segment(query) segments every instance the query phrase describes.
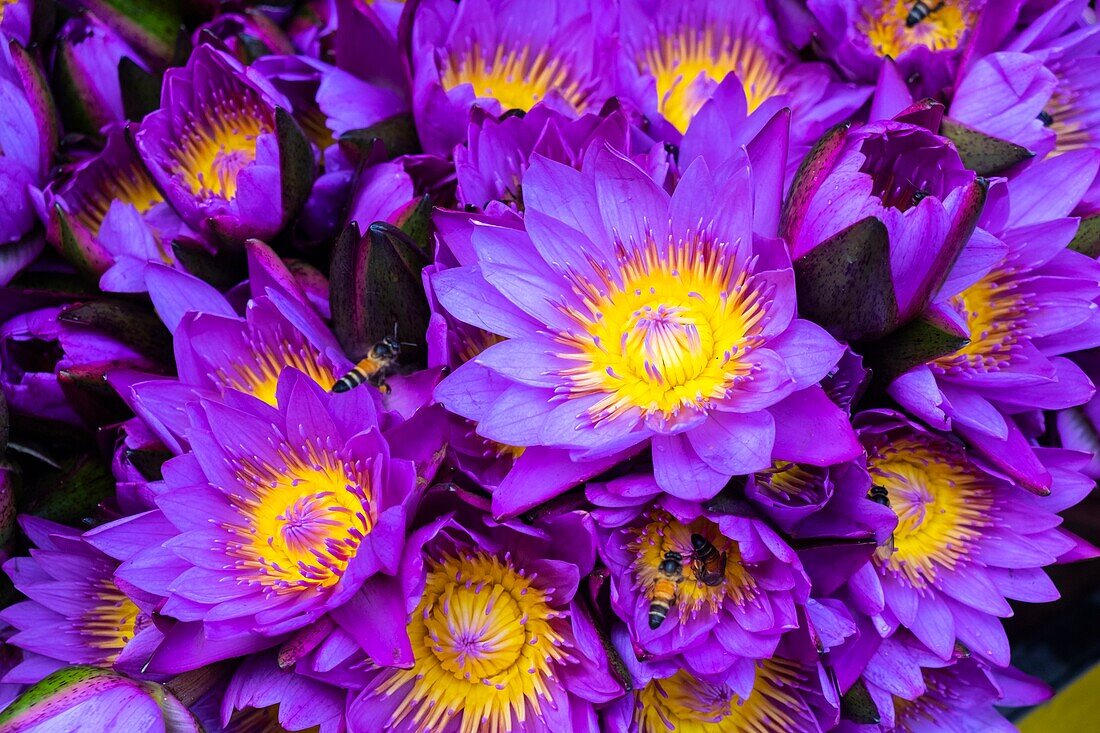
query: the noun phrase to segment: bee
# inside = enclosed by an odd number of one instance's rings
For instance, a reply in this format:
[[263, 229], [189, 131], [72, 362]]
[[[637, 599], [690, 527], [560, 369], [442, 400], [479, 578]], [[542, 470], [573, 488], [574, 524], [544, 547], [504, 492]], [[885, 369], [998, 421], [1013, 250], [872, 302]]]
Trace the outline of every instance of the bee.
[[1049, 127], [1053, 124], [1054, 120], [1052, 116], [1046, 111], [1042, 111], [1037, 115], [1037, 119], [1042, 122], [1045, 127]]
[[[890, 508], [890, 503], [888, 490], [884, 487], [879, 485], [873, 485], [868, 493], [867, 498], [887, 508]], [[875, 550], [875, 555], [881, 562], [887, 562], [896, 550], [892, 533], [889, 538]]]
[[649, 611], [649, 625], [651, 629], [657, 629], [664, 621], [667, 616], [671, 606], [675, 603], [680, 583], [683, 581], [683, 557], [680, 552], [670, 550], [666, 552], [658, 568], [658, 577], [653, 586]]
[[401, 343], [391, 337], [386, 337], [372, 346], [367, 356], [333, 385], [332, 392], [341, 393], [348, 391], [364, 382], [368, 381], [384, 392], [389, 392], [389, 388], [385, 383], [385, 377], [395, 364], [401, 352]]
[[921, 201], [932, 194], [928, 191], [923, 189], [919, 189], [914, 192], [912, 199], [912, 205], [914, 206], [918, 205]]
[[944, 6], [945, 2], [942, 1], [933, 6], [921, 0], [917, 0], [912, 6], [906, 18], [906, 27], [911, 28], [915, 26], [927, 17], [940, 9]]
[[714, 545], [700, 534], [692, 534], [690, 538], [693, 550], [692, 559], [692, 567], [697, 581], [708, 586], [717, 586], [724, 581], [727, 561], [727, 556], [725, 552], [719, 553]]

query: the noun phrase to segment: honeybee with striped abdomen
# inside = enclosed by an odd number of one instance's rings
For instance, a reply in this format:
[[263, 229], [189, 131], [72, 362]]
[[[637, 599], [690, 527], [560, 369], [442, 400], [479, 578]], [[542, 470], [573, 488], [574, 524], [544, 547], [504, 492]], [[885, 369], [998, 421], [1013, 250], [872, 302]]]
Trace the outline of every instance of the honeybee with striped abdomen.
[[396, 363], [401, 351], [401, 343], [391, 337], [386, 337], [372, 346], [367, 356], [334, 384], [332, 391], [336, 393], [343, 393], [365, 382], [369, 381], [384, 392], [389, 392], [388, 388], [384, 381], [386, 376]]
[[691, 534], [691, 541], [693, 550], [692, 559], [692, 567], [697, 581], [711, 587], [719, 585], [725, 578], [725, 573], [727, 561], [727, 552], [719, 553], [715, 545], [699, 534]]
[[906, 18], [906, 26], [910, 28], [915, 26], [930, 15], [943, 7], [945, 3], [942, 1], [935, 5], [931, 5], [923, 0], [917, 0], [912, 6]]
[[683, 556], [678, 552], [670, 550], [666, 552], [658, 568], [658, 576], [653, 585], [649, 610], [649, 625], [651, 629], [657, 629], [664, 621], [668, 614], [671, 607], [675, 604], [679, 587], [683, 579]]

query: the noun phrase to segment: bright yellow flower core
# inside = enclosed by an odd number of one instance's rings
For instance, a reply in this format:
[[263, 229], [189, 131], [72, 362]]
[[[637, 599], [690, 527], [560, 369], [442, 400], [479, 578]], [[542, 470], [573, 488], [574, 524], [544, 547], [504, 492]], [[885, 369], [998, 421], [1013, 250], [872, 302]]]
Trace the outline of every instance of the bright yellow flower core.
[[1033, 309], [1010, 267], [1001, 267], [992, 271], [967, 289], [951, 298], [950, 303], [966, 320], [969, 333], [970, 343], [953, 353], [935, 360], [933, 368], [946, 373], [962, 371], [997, 371], [1009, 365], [1018, 353], [1021, 334], [1026, 332], [1028, 314]]
[[[143, 166], [135, 164], [121, 170], [111, 170], [109, 176], [105, 167], [100, 167], [97, 173], [93, 173], [95, 181], [72, 192], [66, 196], [73, 208], [73, 216], [93, 235], [98, 235], [99, 231], [112, 203], [117, 200], [133, 205], [139, 213], [145, 213], [164, 200]], [[92, 171], [85, 171], [86, 176]]]
[[940, 569], [951, 569], [965, 560], [971, 546], [991, 522], [988, 516], [993, 503], [991, 481], [967, 460], [962, 448], [932, 436], [913, 434], [893, 438], [890, 442], [869, 448], [869, 468], [873, 481], [887, 490], [890, 506], [898, 516], [898, 524], [894, 533], [894, 553], [874, 556], [879, 567], [908, 580], [913, 587], [923, 588], [933, 581]]
[[273, 116], [253, 90], [245, 87], [216, 95], [211, 107], [190, 114], [178, 141], [171, 149], [176, 163], [174, 173], [201, 201], [216, 198], [231, 200], [236, 196], [239, 173], [256, 159], [257, 138], [262, 134], [274, 132]]
[[370, 465], [346, 460], [331, 446], [318, 439], [293, 446], [285, 443], [279, 447], [280, 464], [261, 463], [239, 458], [232, 465], [244, 489], [229, 496], [240, 515], [239, 522], [228, 527], [237, 538], [228, 543], [227, 553], [237, 559], [235, 564], [240, 582], [260, 585], [279, 594], [322, 590], [337, 583], [365, 537], [371, 532], [376, 519]]
[[794, 690], [796, 685], [804, 680], [796, 665], [785, 660], [771, 659], [758, 662], [752, 694], [743, 701], [728, 687], [705, 682], [682, 670], [665, 679], [651, 681], [638, 695], [634, 719], [639, 733], [797, 733], [803, 730], [804, 716], [799, 713], [805, 706]]
[[744, 89], [750, 113], [770, 97], [784, 92], [782, 80], [783, 64], [754, 42], [741, 36], [708, 29], [683, 28], [679, 32], [666, 35], [643, 53], [637, 62], [640, 72], [650, 74], [655, 78], [659, 112], [681, 132], [685, 132], [694, 116], [709, 98], [714, 85], [721, 83], [730, 73], [736, 73]]
[[556, 337], [564, 347], [559, 356], [577, 363], [563, 372], [570, 379], [569, 394], [574, 397], [597, 395], [602, 397], [590, 411], [595, 423], [631, 412], [671, 419], [684, 409], [702, 410], [754, 378], [754, 366], [745, 356], [764, 340], [759, 336], [773, 289], [752, 276], [752, 263], [738, 262], [736, 248], [702, 237], [696, 236], [660, 246], [652, 241], [636, 249], [619, 248], [614, 273], [595, 263], [601, 277], [597, 283], [577, 275], [576, 289], [585, 307], [566, 311], [578, 327]]
[[513, 48], [497, 47], [491, 56], [476, 45], [464, 52], [452, 55], [441, 74], [442, 85], [447, 90], [470, 83], [477, 98], [496, 98], [504, 109], [518, 109], [526, 111], [547, 97], [551, 91], [556, 91], [579, 112], [586, 111], [589, 101], [590, 89], [575, 76], [567, 61], [554, 55], [546, 48], [536, 51], [529, 48]]
[[411, 670], [394, 670], [378, 686], [374, 694], [401, 698], [388, 723], [421, 733], [451, 729], [463, 733], [506, 733], [525, 730], [525, 720], [542, 717], [543, 706], [564, 704], [557, 677], [562, 665], [573, 662], [566, 636], [568, 627], [567, 613], [556, 610], [536, 574], [517, 569], [508, 555], [502, 559], [484, 552], [469, 552], [428, 562], [425, 591], [407, 627], [416, 659]]
[[[658, 568], [668, 551], [679, 552], [683, 560], [683, 580], [678, 587], [675, 604], [670, 610], [670, 620], [677, 614], [680, 619], [695, 616], [705, 608], [716, 613], [727, 601], [740, 606], [755, 600], [758, 592], [756, 581], [742, 562], [738, 544], [721, 534], [717, 525], [705, 518], [701, 517], [686, 525], [676, 520], [665, 511], [657, 510], [649, 513], [646, 523], [636, 528], [634, 537], [626, 547], [635, 558], [632, 567], [635, 588], [641, 591], [642, 596], [652, 601], [653, 588], [660, 576]], [[692, 534], [699, 534], [713, 544], [717, 552], [727, 555], [724, 582], [712, 586], [698, 581], [692, 567]]]
[[276, 396], [279, 378], [285, 368], [293, 368], [302, 372], [328, 392], [339, 378], [330, 362], [325, 358], [297, 332], [285, 332], [278, 337], [266, 334], [262, 337], [255, 334], [251, 337], [250, 349], [228, 368], [220, 369], [210, 376], [222, 389], [231, 389], [251, 394], [269, 405], [277, 406]]
[[131, 600], [121, 592], [112, 580], [105, 578], [93, 582], [94, 605], [75, 621], [75, 627], [84, 637], [88, 646], [101, 651], [103, 655], [100, 665], [106, 667], [112, 665], [128, 642], [134, 637], [139, 610]]
[[911, 28], [906, 21], [915, 3], [911, 0], [877, 0], [866, 4], [861, 18], [857, 23], [857, 29], [867, 37], [871, 48], [878, 56], [896, 58], [909, 49], [918, 46], [924, 46], [933, 51], [950, 50], [959, 47], [968, 29], [972, 27], [977, 13], [971, 6], [971, 0], [928, 0], [926, 6], [933, 10]]

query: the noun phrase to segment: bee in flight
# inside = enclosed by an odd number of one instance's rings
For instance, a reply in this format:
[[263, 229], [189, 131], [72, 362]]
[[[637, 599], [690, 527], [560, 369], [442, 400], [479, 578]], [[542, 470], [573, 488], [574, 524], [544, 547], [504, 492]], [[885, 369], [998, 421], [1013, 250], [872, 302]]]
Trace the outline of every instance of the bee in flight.
[[394, 367], [401, 352], [401, 344], [396, 338], [387, 336], [372, 346], [367, 356], [333, 385], [332, 392], [337, 393], [346, 392], [367, 381], [379, 388], [383, 392], [388, 393], [389, 389], [384, 380], [389, 371]]
[[653, 586], [648, 614], [650, 629], [657, 629], [664, 621], [667, 616], [671, 606], [675, 603], [680, 583], [683, 581], [683, 558], [681, 553], [671, 550], [666, 552], [658, 568], [658, 577]]
[[693, 550], [692, 559], [692, 568], [697, 581], [711, 587], [719, 585], [725, 578], [725, 573], [727, 561], [727, 552], [719, 553], [714, 545], [700, 534], [691, 534], [691, 541]]
[[941, 9], [945, 4], [943, 0], [933, 6], [922, 0], [917, 0], [912, 6], [907, 15], [905, 23], [908, 28], [912, 28], [933, 13]]

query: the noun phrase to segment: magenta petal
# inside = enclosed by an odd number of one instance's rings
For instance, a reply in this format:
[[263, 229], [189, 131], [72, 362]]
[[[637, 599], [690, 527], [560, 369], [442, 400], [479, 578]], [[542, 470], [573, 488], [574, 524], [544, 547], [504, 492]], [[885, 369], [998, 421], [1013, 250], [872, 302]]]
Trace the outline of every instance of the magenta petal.
[[[354, 638], [375, 663], [381, 666], [410, 666], [414, 661], [412, 648], [406, 629], [405, 599], [397, 579], [379, 575], [375, 575], [364, 582], [358, 593], [342, 606], [331, 611], [332, 616], [342, 628]], [[364, 619], [371, 619], [370, 624], [364, 623]]]
[[772, 447], [775, 441], [775, 422], [767, 411], [741, 414], [713, 411], [703, 424], [687, 432], [687, 436], [694, 451], [706, 464], [717, 472], [729, 475], [744, 475], [770, 467], [772, 463]]
[[655, 479], [664, 491], [684, 500], [701, 501], [712, 498], [720, 491], [732, 475], [712, 469], [695, 451], [684, 433], [670, 436], [658, 435], [651, 439]]
[[820, 385], [794, 393], [767, 409], [776, 421], [776, 437], [773, 453], [775, 458], [821, 466], [832, 465], [850, 460], [862, 454], [863, 450], [849, 422], [847, 415], [828, 398]]

